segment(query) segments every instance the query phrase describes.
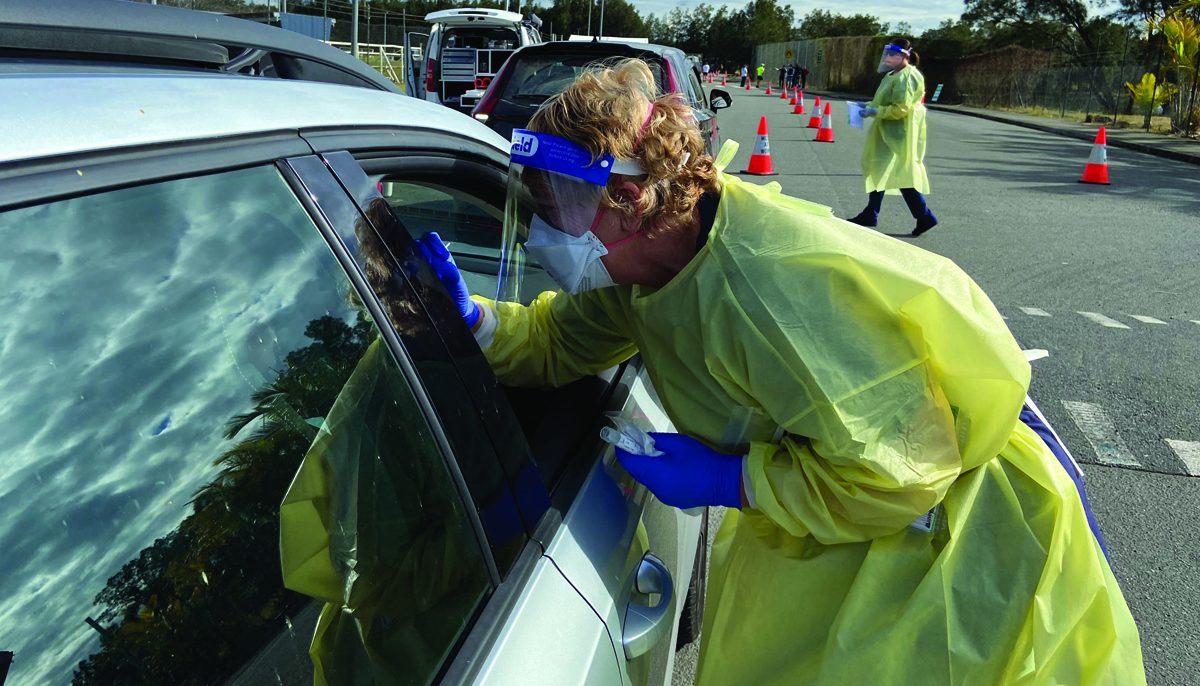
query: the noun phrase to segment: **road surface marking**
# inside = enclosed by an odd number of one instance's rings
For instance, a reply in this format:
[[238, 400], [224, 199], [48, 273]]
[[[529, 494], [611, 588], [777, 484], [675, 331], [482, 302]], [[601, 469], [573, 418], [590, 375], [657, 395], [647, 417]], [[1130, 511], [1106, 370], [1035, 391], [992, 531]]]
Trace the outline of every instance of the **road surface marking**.
[[1045, 317], [1050, 317], [1051, 315], [1047, 312], [1039, 308], [1029, 307], [1019, 307], [1019, 309], [1027, 315]]
[[1120, 322], [1098, 313], [1080, 311], [1077, 313], [1088, 319], [1103, 326], [1111, 328], [1129, 329], [1130, 327]]
[[1154, 317], [1142, 315], [1133, 315], [1129, 315], [1129, 316], [1141, 322], [1149, 324], [1167, 325], [1167, 322], [1161, 320]]
[[1194, 323], [1200, 325], [1200, 320], [1190, 320]]
[[1200, 442], [1164, 439], [1184, 464], [1187, 472], [1193, 476], [1200, 476]]
[[1063, 401], [1063, 405], [1073, 420], [1092, 446], [1099, 462], [1106, 464], [1121, 466], [1142, 466], [1134, 459], [1118, 434], [1112, 421], [1101, 406], [1089, 403], [1074, 401]]

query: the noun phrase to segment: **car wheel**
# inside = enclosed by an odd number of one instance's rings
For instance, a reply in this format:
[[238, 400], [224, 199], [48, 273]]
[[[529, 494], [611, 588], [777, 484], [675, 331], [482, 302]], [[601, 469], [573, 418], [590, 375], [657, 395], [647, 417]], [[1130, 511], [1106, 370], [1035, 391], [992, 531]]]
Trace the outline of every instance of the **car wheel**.
[[702, 624], [706, 591], [709, 526], [709, 513], [706, 507], [703, 519], [691, 578], [679, 622], [676, 647], [677, 651], [699, 638]]

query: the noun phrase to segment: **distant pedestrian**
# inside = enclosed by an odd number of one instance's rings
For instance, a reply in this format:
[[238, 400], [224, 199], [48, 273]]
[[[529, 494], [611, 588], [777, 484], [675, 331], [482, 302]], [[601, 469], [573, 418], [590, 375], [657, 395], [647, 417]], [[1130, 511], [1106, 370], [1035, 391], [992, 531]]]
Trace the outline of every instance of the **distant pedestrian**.
[[709, 75], [710, 71], [710, 67], [709, 63], [705, 62], [702, 67], [702, 71], [704, 76], [706, 77]]
[[796, 75], [795, 70], [795, 64], [788, 64], [786, 70], [786, 74], [787, 86], [792, 89], [795, 85], [795, 79]]
[[746, 87], [748, 82], [749, 74], [748, 65], [743, 64], [740, 71], [741, 80], [740, 87]]
[[756, 69], [756, 87], [761, 87], [762, 80], [765, 72], [765, 64], [761, 62]]
[[800, 66], [799, 73], [800, 87], [802, 90], [806, 88], [806, 84], [808, 76], [810, 72], [807, 66]]
[[862, 117], [877, 117], [875, 123], [870, 127], [861, 160], [868, 200], [867, 207], [849, 221], [867, 227], [875, 227], [885, 191], [899, 191], [903, 196], [917, 224], [910, 234], [916, 237], [937, 225], [939, 221], [928, 207], [924, 195], [929, 193], [929, 182], [923, 160], [926, 149], [926, 113], [923, 101], [925, 87], [923, 77], [916, 66], [920, 58], [907, 39], [896, 39], [884, 47], [878, 71], [886, 73], [872, 100], [862, 105]]
[[781, 65], [778, 69], [778, 79], [781, 90], [787, 86], [786, 77], [786, 65]]

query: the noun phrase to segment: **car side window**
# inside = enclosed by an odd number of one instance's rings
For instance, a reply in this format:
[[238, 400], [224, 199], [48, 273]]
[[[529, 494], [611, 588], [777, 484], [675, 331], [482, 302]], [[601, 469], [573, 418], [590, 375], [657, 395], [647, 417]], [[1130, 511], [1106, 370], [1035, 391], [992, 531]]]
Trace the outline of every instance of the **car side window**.
[[258, 683], [313, 684], [362, 682], [428, 683], [437, 673], [491, 589], [484, 556], [429, 424], [411, 388], [334, 255], [275, 167], [266, 166], [134, 187], [0, 213], [0, 299], [7, 317], [0, 343], [0, 434], [5, 440], [5, 468], [0, 476], [0, 614], [4, 627], [1, 649], [15, 652], [9, 683], [72, 684]]
[[[384, 197], [408, 234], [414, 238], [428, 231], [437, 231], [453, 254], [471, 293], [494, 298], [500, 271], [503, 196], [485, 198], [449, 181], [423, 178], [419, 171], [403, 175], [384, 175], [380, 186]], [[503, 396], [520, 426], [525, 442], [535, 458], [537, 471], [545, 487], [561, 497], [569, 496], [569, 489], [557, 490], [569, 470], [580, 446], [596, 436], [599, 414], [610, 383], [596, 377], [586, 377], [556, 389], [502, 388]], [[530, 258], [522, 284], [521, 299], [527, 303], [544, 291], [558, 289], [557, 284]]]
[[690, 97], [693, 106], [702, 109], [707, 109], [708, 106], [702, 85], [694, 67], [687, 69], [688, 79], [692, 93]]
[[[416, 237], [430, 231], [436, 231], [452, 253], [471, 293], [491, 298], [496, 296], [501, 264], [501, 251], [503, 227], [503, 208], [458, 188], [434, 182], [410, 178], [386, 178], [382, 183], [382, 194], [412, 236]], [[535, 260], [529, 256], [530, 271], [527, 277], [529, 299], [541, 292], [557, 288], [552, 279], [538, 268]]]

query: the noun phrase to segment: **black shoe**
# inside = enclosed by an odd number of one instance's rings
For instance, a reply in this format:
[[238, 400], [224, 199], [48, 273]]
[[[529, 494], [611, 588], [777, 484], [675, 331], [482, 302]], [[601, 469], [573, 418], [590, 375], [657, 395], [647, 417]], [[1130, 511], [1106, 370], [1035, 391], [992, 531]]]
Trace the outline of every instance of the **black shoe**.
[[851, 218], [846, 220], [850, 222], [864, 227], [873, 228], [877, 226], [878, 216], [865, 211], [864, 211]]
[[919, 236], [938, 225], [938, 220], [932, 213], [928, 213], [926, 216], [919, 219], [914, 229], [910, 235], [914, 237]]

